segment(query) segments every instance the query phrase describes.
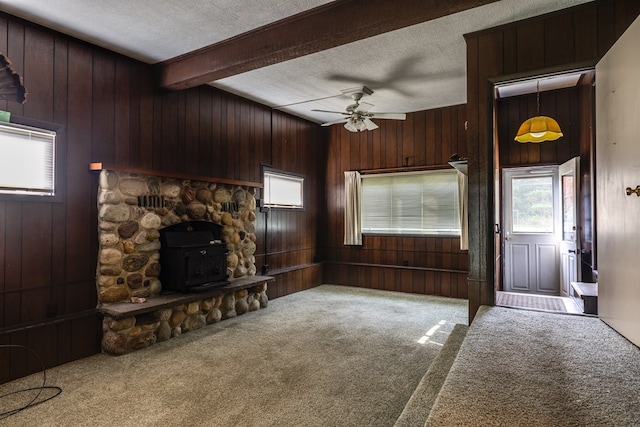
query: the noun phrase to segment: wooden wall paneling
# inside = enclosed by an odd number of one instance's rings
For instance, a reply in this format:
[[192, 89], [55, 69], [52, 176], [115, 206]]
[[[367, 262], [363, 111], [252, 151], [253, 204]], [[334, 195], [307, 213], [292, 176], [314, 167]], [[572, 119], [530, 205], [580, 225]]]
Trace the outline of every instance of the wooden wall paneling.
[[434, 129], [434, 150], [433, 157], [430, 162], [431, 166], [432, 165], [442, 164], [443, 150], [442, 146], [443, 142], [442, 116], [444, 109], [436, 109], [434, 112], [434, 119], [433, 123]]
[[426, 112], [423, 111], [410, 114], [412, 117], [413, 126], [412, 133], [414, 147], [413, 148], [413, 156], [414, 154], [413, 163], [415, 165], [425, 165], [427, 161], [426, 150]]
[[431, 109], [431, 110], [426, 111], [425, 124], [425, 145], [426, 151], [425, 153], [426, 157], [424, 165], [431, 165], [436, 163], [436, 147], [437, 143], [436, 139], [435, 110]]
[[598, 33], [595, 29], [598, 28], [598, 12], [596, 7], [578, 9], [574, 14], [574, 37], [575, 43], [574, 50], [574, 59], [579, 62], [590, 60], [597, 57], [599, 48]]
[[24, 69], [23, 79], [28, 91], [27, 101], [23, 108], [23, 115], [40, 120], [52, 121], [53, 117], [53, 97], [54, 93], [53, 89], [54, 49], [53, 37], [50, 33], [45, 33], [26, 27], [24, 33], [24, 66], [20, 68]]
[[[185, 108], [184, 121], [184, 139], [178, 143], [184, 146], [184, 172], [196, 175], [200, 173], [200, 159], [207, 159], [199, 152], [202, 145], [200, 139], [201, 133], [201, 127], [207, 128], [210, 132], [210, 126], [205, 126], [209, 124], [204, 117], [200, 104], [201, 98], [200, 90], [196, 88], [185, 92], [184, 97]], [[201, 163], [208, 163], [206, 160]]]
[[574, 157], [579, 155], [579, 114], [579, 110], [577, 102], [577, 90], [573, 88], [557, 91], [555, 92], [556, 98], [555, 100], [556, 110], [554, 118], [560, 123], [562, 123], [561, 128], [564, 136], [554, 142], [555, 154], [554, 162], [560, 164]]
[[[545, 29], [543, 21], [527, 21], [517, 27], [517, 57], [518, 71], [540, 69], [544, 68], [545, 62], [545, 42], [544, 31]], [[501, 33], [495, 32], [493, 37], [500, 37], [494, 35]], [[488, 65], [488, 61], [484, 59], [484, 63]], [[502, 48], [498, 50], [502, 53]]]
[[[154, 150], [158, 149], [161, 153], [160, 164], [160, 170], [183, 172], [184, 165], [177, 162], [181, 157], [179, 153], [178, 118], [178, 104], [179, 98], [183, 93], [171, 92], [162, 95], [161, 104], [160, 139], [154, 142]], [[156, 143], [159, 147], [155, 147]]]
[[86, 47], [74, 44], [69, 46], [69, 81], [74, 83], [69, 86], [67, 140], [67, 180], [65, 192], [67, 209], [65, 222], [69, 225], [66, 230], [66, 261], [67, 281], [73, 282], [95, 276], [95, 263], [89, 262], [96, 259], [96, 254], [91, 254], [91, 240], [88, 236], [96, 236], [95, 229], [95, 223], [91, 223], [91, 213], [87, 208], [88, 204], [95, 205], [95, 201], [90, 199], [93, 188], [87, 166], [92, 159], [92, 138], [92, 110], [93, 102], [92, 77], [93, 73], [92, 64], [92, 50]]
[[[57, 349], [58, 343], [57, 325], [52, 324], [42, 327], [30, 329], [27, 334], [27, 346], [37, 354], [46, 368], [49, 368], [58, 365]], [[27, 357], [27, 370], [29, 373], [36, 372], [40, 372], [42, 369], [40, 362], [36, 357], [29, 353]]]
[[442, 257], [441, 266], [445, 269], [453, 269], [452, 262], [452, 239], [448, 238], [439, 240], [442, 242], [442, 247], [440, 252]]
[[[23, 224], [21, 257], [22, 263], [22, 278], [21, 289], [49, 287], [51, 283], [51, 276], [52, 256], [51, 249], [52, 227], [51, 203], [29, 203], [23, 210], [22, 224]], [[23, 298], [23, 322], [26, 316], [32, 317], [32, 311], [40, 310], [44, 313], [44, 307], [48, 302], [48, 290], [45, 292], [32, 293], [28, 298]]]
[[254, 119], [256, 108], [251, 101], [243, 100], [240, 109], [240, 116], [241, 120], [239, 140], [234, 156], [237, 164], [237, 174], [238, 178], [246, 179], [253, 174], [255, 158], [252, 148], [255, 132]]
[[544, 62], [546, 67], [552, 67], [563, 63], [575, 61], [574, 52], [575, 54], [574, 25], [574, 17], [570, 14], [554, 14], [543, 21], [544, 23]]
[[22, 287], [22, 275], [24, 270], [22, 266], [22, 241], [23, 225], [22, 221], [23, 209], [23, 204], [16, 202], [5, 202], [4, 243], [5, 252], [4, 263], [4, 277], [5, 281], [4, 290], [4, 325], [13, 325], [21, 322], [21, 314], [20, 309], [22, 305], [21, 293], [19, 291]]
[[[100, 342], [102, 335], [101, 331], [102, 317], [97, 313], [78, 319], [71, 320], [72, 350], [72, 359], [74, 360], [92, 355], [100, 352], [101, 348]], [[82, 336], [82, 340], [77, 338]]]
[[437, 145], [441, 149], [438, 159], [438, 164], [446, 164], [450, 156], [455, 152], [453, 148], [452, 121], [452, 108], [448, 107], [441, 110], [441, 123], [439, 127], [441, 130], [441, 143]]
[[119, 57], [115, 59], [114, 90], [114, 117], [113, 141], [114, 149], [113, 160], [116, 164], [123, 165], [128, 165], [130, 160], [131, 144], [131, 102], [132, 98], [131, 83], [131, 63]]
[[237, 178], [237, 164], [232, 160], [235, 152], [237, 143], [239, 140], [239, 128], [241, 124], [239, 116], [240, 109], [239, 100], [237, 97], [230, 97], [225, 102], [226, 114], [223, 122], [225, 126], [223, 130], [224, 140], [224, 144], [222, 145], [221, 162], [222, 160], [221, 168], [224, 172], [224, 176], [233, 178]]
[[[53, 123], [65, 125], [68, 120], [68, 95], [69, 91], [68, 74], [68, 45], [67, 40], [56, 36], [55, 43], [53, 79]], [[58, 285], [65, 282], [67, 278], [66, 241], [67, 232], [66, 215], [66, 204], [62, 202], [52, 204], [51, 265], [51, 284]], [[57, 132], [56, 141], [57, 139], [56, 149], [59, 161], [56, 170], [58, 177], [58, 186], [57, 190], [65, 201], [67, 196], [67, 127], [65, 126]], [[52, 290], [50, 314], [59, 316], [64, 310], [64, 287], [54, 285]]]
[[503, 66], [505, 74], [514, 74], [518, 72], [518, 28], [514, 26], [511, 26], [503, 29]]
[[164, 97], [154, 93], [153, 100], [153, 109], [152, 107], [153, 114], [151, 119], [152, 123], [152, 128], [151, 132], [152, 136], [152, 141], [148, 148], [152, 165], [150, 169], [157, 170], [162, 170], [163, 167], [164, 149], [161, 144], [163, 133], [162, 135], [163, 119], [163, 114], [167, 114], [163, 110], [163, 101]]
[[[214, 165], [216, 161], [213, 154], [213, 146], [215, 143], [213, 139], [213, 96], [213, 92], [202, 87], [197, 90], [198, 99], [197, 103], [198, 113], [197, 138], [198, 144], [197, 148], [193, 148], [193, 151], [197, 153], [197, 158], [191, 160], [192, 152], [188, 155], [189, 162], [194, 160], [194, 165], [197, 169], [197, 174], [203, 176], [209, 175], [212, 176], [217, 176]], [[193, 125], [194, 118], [188, 118], [188, 127]], [[195, 109], [196, 101], [191, 100], [188, 104]]]
[[507, 127], [508, 133], [504, 139], [505, 148], [507, 148], [508, 156], [504, 156], [500, 152], [500, 161], [502, 165], [519, 164], [522, 162], [522, 144], [514, 140], [522, 121], [527, 119], [528, 114], [522, 114], [520, 107], [523, 103], [518, 99], [512, 99], [510, 100], [505, 100], [504, 105], [508, 111], [508, 121], [511, 125]]
[[[558, 109], [558, 97], [556, 92], [544, 92], [540, 94], [541, 114], [550, 116], [557, 120], [561, 120]], [[557, 141], [545, 142], [538, 144], [526, 144], [529, 145], [538, 145], [540, 155], [539, 162], [544, 163], [549, 163], [554, 162], [557, 158], [557, 150], [558, 143]], [[563, 137], [560, 139], [567, 140], [564, 142], [568, 142], [571, 139]], [[546, 108], [543, 110], [541, 105], [546, 105]], [[568, 123], [565, 124], [568, 128]]]
[[112, 56], [103, 51], [96, 49], [93, 53], [92, 96], [97, 100], [102, 101], [92, 103], [91, 108], [92, 129], [91, 140], [91, 157], [97, 161], [114, 163], [114, 127], [115, 113], [114, 109], [115, 95], [115, 63]]
[[132, 155], [131, 164], [138, 164], [140, 167], [152, 169], [154, 164], [154, 155], [158, 150], [153, 150], [154, 130], [154, 119], [155, 97], [153, 93], [153, 80], [150, 75], [150, 70], [144, 68], [137, 63], [134, 67], [134, 80], [133, 91], [139, 96], [139, 109], [135, 112], [140, 115], [137, 123], [132, 115], [132, 131], [133, 139], [136, 143], [132, 145], [132, 149], [135, 150], [135, 155]]
[[440, 277], [440, 291], [439, 295], [450, 297], [454, 296], [451, 290], [451, 281], [450, 279], [451, 273], [443, 272], [439, 275]]
[[597, 6], [598, 12], [598, 25], [597, 29], [598, 39], [598, 56], [602, 57], [613, 44], [616, 39], [615, 32], [616, 34], [615, 23], [615, 4], [618, 2], [608, 1], [603, 2], [599, 2]]
[[[414, 115], [409, 114], [403, 124], [397, 127], [402, 130], [402, 139], [399, 139], [402, 151], [401, 157], [402, 159], [402, 165], [413, 166], [417, 164], [415, 161], [415, 147], [416, 145], [414, 137]], [[368, 162], [364, 164], [369, 164]]]
[[[23, 348], [11, 348], [9, 351], [9, 365], [10, 367], [9, 372], [10, 376], [9, 380], [11, 380], [25, 376], [29, 374], [28, 367], [28, 359], [29, 351]], [[8, 344], [15, 346], [21, 346], [28, 347], [29, 345], [27, 332], [23, 331], [13, 332], [9, 334], [10, 343]]]
[[212, 98], [211, 123], [212, 127], [210, 145], [211, 143], [211, 164], [206, 166], [213, 171], [216, 176], [224, 176], [222, 155], [223, 135], [222, 130], [224, 126], [222, 118], [223, 108], [222, 96], [221, 93], [216, 91], [211, 97]]

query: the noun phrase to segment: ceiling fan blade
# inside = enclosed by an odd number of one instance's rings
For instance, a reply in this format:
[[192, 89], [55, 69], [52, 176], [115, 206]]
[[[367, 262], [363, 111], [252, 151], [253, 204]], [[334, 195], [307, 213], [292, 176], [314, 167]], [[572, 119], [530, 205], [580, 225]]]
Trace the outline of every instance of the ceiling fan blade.
[[363, 121], [365, 125], [367, 130], [373, 130], [378, 128], [378, 127], [373, 121], [368, 118], [364, 118]]
[[379, 113], [375, 112], [377, 113], [371, 113], [370, 117], [375, 118], [384, 119], [401, 120], [405, 120], [406, 118], [406, 114], [404, 113]]
[[349, 118], [343, 118], [345, 119], [340, 119], [324, 123], [320, 126], [329, 126], [335, 124], [341, 123], [345, 123], [349, 121]]
[[317, 109], [312, 109], [311, 111], [317, 112], [332, 113], [347, 115], [350, 115], [350, 113], [338, 111], [325, 110]]
[[369, 110], [375, 105], [364, 102], [360, 102], [355, 110], [355, 112], [361, 112], [365, 113], [369, 111]]

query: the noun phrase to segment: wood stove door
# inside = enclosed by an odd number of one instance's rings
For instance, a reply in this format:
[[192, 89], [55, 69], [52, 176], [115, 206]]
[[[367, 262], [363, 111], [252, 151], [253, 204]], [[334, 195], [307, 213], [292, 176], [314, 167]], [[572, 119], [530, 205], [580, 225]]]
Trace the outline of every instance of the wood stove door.
[[195, 286], [207, 283], [220, 281], [226, 279], [226, 267], [223, 265], [226, 260], [224, 253], [217, 248], [211, 247], [204, 247], [190, 250], [185, 253], [186, 273], [186, 284], [188, 287]]

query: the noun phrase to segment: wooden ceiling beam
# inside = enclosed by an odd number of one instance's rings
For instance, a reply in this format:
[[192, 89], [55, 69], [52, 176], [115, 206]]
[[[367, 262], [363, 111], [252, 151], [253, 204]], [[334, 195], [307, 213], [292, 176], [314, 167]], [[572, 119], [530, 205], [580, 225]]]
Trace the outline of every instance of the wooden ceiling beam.
[[431, 0], [404, 0], [400, 1], [378, 0], [338, 0], [284, 19], [189, 53], [156, 64], [156, 77], [161, 88], [173, 90], [187, 89], [227, 77], [332, 48], [345, 44], [491, 3], [498, 0], [461, 0], [453, 1]]

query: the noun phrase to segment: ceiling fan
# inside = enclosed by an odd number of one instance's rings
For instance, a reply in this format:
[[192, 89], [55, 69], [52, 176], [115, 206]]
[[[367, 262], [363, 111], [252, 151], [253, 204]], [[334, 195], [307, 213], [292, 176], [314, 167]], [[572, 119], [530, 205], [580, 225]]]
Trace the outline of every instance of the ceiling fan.
[[345, 123], [344, 127], [351, 132], [357, 132], [367, 130], [373, 130], [379, 127], [370, 119], [374, 118], [381, 119], [406, 120], [406, 113], [391, 113], [369, 112], [373, 105], [365, 102], [361, 102], [363, 95], [371, 95], [374, 91], [365, 86], [355, 88], [342, 90], [342, 93], [352, 98], [356, 102], [347, 106], [345, 112], [313, 109], [312, 111], [341, 114], [347, 117], [324, 123], [321, 126], [328, 126], [340, 123]]

